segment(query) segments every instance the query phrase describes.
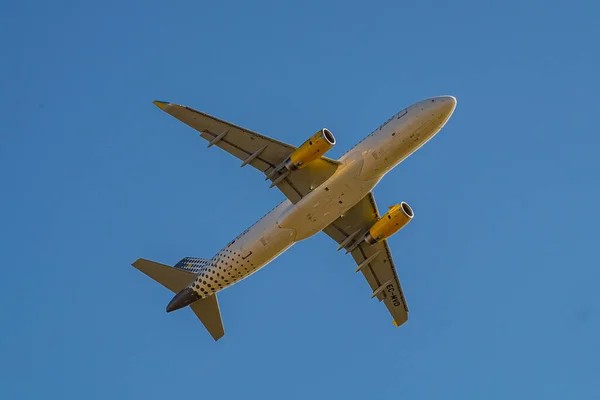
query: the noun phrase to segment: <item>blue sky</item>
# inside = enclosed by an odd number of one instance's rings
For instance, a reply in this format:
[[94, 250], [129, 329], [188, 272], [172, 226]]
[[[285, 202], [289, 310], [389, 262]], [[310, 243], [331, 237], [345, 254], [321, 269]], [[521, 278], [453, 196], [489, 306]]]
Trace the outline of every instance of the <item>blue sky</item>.
[[[227, 398], [349, 398], [379, 397], [417, 399], [464, 398], [591, 399], [600, 397], [600, 306], [598, 257], [600, 184], [598, 176], [599, 6], [595, 1], [413, 2], [214, 2], [145, 0], [124, 2], [25, 1], [0, 4], [1, 61], [0, 66], [0, 253], [2, 257], [0, 359], [0, 398], [130, 399]], [[239, 162], [216, 148], [209, 149], [194, 131], [151, 105], [154, 99], [179, 102], [297, 146], [323, 125], [334, 131], [338, 143], [328, 154], [337, 158], [395, 112], [426, 97], [453, 94], [459, 101], [454, 115], [439, 135], [384, 178], [374, 192], [380, 208], [406, 200], [417, 213], [414, 222], [389, 240], [410, 310], [410, 322], [396, 330], [383, 306], [370, 298], [370, 289], [349, 257], [335, 251], [336, 244], [322, 233], [295, 246], [261, 271], [219, 295], [227, 335], [216, 344], [188, 309], [167, 315], [163, 310], [172, 295], [129, 265], [139, 256], [171, 264], [186, 256], [209, 257], [284, 198], [281, 193], [271, 190], [257, 171], [239, 168]]]

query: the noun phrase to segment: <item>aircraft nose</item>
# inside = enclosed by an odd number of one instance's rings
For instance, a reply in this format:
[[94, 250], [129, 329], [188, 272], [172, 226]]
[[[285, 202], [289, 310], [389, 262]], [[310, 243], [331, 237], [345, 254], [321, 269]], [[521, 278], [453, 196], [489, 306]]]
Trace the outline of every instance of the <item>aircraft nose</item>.
[[452, 114], [456, 106], [457, 102], [456, 98], [453, 96], [440, 96], [433, 99], [435, 104], [436, 103], [438, 104], [434, 106], [441, 114]]
[[177, 293], [169, 303], [166, 308], [166, 313], [174, 311], [187, 306], [191, 304], [200, 299], [200, 297], [195, 291], [188, 287], [184, 289]]
[[432, 114], [434, 114], [443, 125], [450, 117], [454, 111], [456, 107], [457, 102], [455, 96], [441, 96], [430, 99], [429, 105], [431, 108]]

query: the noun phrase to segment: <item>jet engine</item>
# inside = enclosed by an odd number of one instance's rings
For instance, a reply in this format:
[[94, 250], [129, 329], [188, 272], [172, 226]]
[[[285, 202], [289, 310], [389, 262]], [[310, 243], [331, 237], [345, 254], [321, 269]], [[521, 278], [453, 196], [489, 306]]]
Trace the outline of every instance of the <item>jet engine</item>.
[[316, 159], [323, 155], [335, 145], [336, 141], [332, 133], [328, 129], [324, 128], [317, 132], [293, 152], [285, 162], [285, 168], [289, 170], [293, 170], [304, 167]]
[[382, 240], [390, 237], [405, 226], [412, 220], [414, 213], [411, 207], [406, 202], [402, 202], [390, 207], [387, 213], [382, 217], [370, 228], [365, 237], [365, 241], [369, 244], [373, 244]]

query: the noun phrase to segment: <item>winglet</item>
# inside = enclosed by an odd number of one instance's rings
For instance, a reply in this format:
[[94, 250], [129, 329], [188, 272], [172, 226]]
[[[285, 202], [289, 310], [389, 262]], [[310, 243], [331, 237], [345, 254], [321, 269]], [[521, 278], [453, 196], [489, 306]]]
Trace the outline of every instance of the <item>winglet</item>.
[[164, 110], [166, 106], [170, 104], [170, 103], [156, 100], [152, 103], [162, 110]]

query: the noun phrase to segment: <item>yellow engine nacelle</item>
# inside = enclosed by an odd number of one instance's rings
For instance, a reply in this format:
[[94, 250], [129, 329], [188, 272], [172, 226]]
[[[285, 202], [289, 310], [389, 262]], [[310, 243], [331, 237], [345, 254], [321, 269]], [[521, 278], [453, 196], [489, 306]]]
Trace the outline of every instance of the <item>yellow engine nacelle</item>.
[[381, 240], [388, 238], [405, 226], [411, 221], [414, 215], [412, 208], [406, 202], [400, 202], [402, 203], [390, 207], [388, 212], [375, 223], [370, 229], [366, 235], [365, 240], [368, 244], [373, 244]]
[[285, 167], [289, 170], [293, 170], [298, 168], [302, 168], [323, 155], [334, 146], [336, 142], [332, 133], [328, 129], [324, 128], [317, 132], [293, 152], [285, 162]]

